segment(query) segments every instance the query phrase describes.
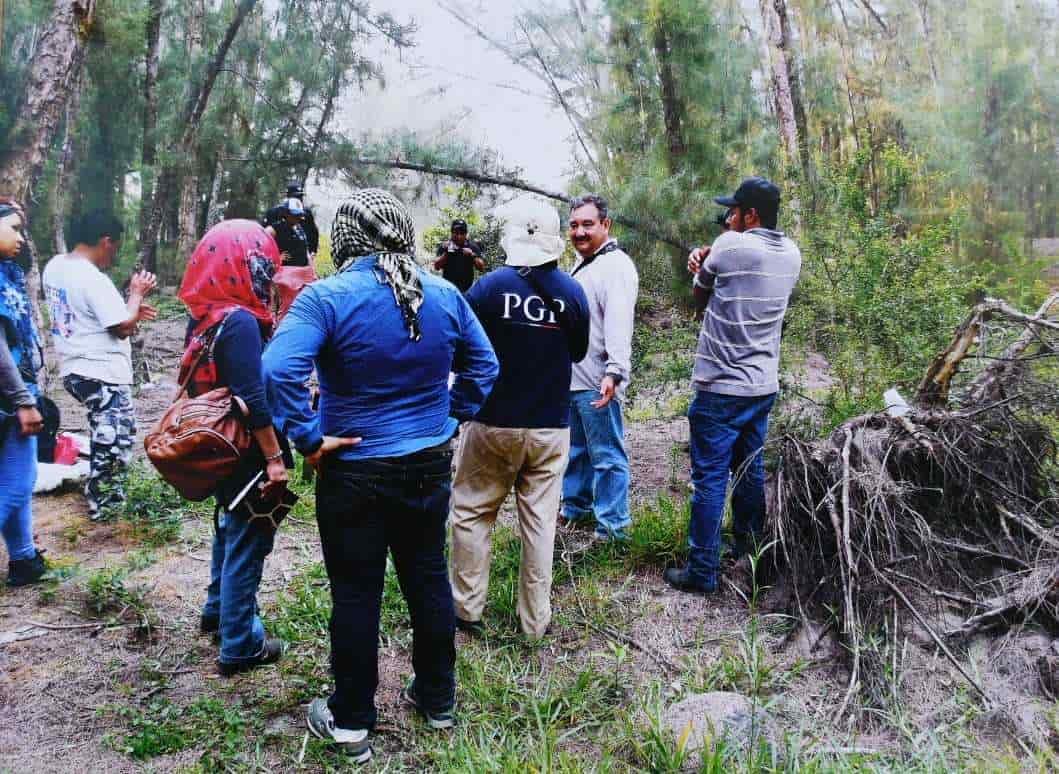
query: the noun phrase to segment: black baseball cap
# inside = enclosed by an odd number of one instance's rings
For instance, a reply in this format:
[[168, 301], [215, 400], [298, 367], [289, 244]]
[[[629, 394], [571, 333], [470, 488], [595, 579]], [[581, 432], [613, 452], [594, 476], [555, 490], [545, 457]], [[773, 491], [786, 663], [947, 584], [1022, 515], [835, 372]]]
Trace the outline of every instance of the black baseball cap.
[[451, 224], [450, 231], [459, 231], [466, 232], [468, 228], [466, 221], [462, 219], [454, 219]]
[[777, 212], [782, 194], [776, 185], [764, 178], [755, 176], [745, 179], [732, 196], [720, 196], [713, 199], [716, 203], [726, 207], [740, 206], [766, 212]]
[[287, 195], [291, 198], [304, 198], [304, 190], [300, 182], [296, 180], [291, 180], [287, 186]]

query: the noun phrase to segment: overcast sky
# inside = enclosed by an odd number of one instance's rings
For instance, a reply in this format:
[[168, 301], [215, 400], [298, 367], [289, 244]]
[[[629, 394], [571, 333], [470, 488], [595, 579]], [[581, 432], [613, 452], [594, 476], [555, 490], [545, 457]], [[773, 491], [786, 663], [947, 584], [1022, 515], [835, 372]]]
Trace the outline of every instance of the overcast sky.
[[[504, 166], [522, 166], [525, 178], [545, 186], [562, 188], [570, 168], [570, 128], [561, 112], [552, 108], [539, 83], [430, 0], [392, 0], [374, 4], [377, 9], [387, 8], [398, 20], [414, 19], [419, 29], [415, 34], [416, 47], [399, 57], [391, 50], [382, 50], [375, 55], [384, 65], [387, 82], [384, 90], [373, 87], [363, 94], [351, 95], [339, 118], [339, 128], [352, 132], [409, 129], [431, 139], [454, 133], [500, 152]], [[471, 11], [477, 23], [497, 38], [508, 38], [519, 3], [500, 0], [485, 5], [474, 0], [464, 0], [460, 6]], [[528, 96], [523, 90], [529, 90], [541, 96]]]

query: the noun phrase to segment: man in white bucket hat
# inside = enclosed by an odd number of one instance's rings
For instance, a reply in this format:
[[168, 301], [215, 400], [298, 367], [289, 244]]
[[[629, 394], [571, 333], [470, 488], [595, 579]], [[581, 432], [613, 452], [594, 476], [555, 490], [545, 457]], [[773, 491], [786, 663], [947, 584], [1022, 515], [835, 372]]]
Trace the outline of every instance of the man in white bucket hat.
[[556, 521], [570, 441], [568, 388], [573, 364], [583, 358], [587, 352], [590, 320], [587, 297], [579, 284], [557, 267], [564, 245], [555, 208], [528, 195], [503, 206], [496, 214], [505, 222], [501, 244], [506, 256], [506, 265], [480, 279], [466, 295], [491, 341], [500, 364], [500, 376], [480, 413], [464, 428], [457, 456], [452, 498], [452, 582], [458, 628], [473, 632], [481, 631], [488, 584], [491, 531], [503, 500], [515, 486], [518, 528], [522, 544], [518, 609], [522, 631], [533, 638], [544, 636], [551, 619], [550, 595]]

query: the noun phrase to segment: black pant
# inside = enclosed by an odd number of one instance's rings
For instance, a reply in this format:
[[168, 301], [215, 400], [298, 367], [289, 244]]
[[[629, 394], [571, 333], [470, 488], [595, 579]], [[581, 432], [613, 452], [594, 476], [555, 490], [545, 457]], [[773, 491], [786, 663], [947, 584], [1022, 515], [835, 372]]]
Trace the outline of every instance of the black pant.
[[317, 486], [317, 517], [333, 601], [331, 624], [331, 665], [336, 687], [328, 702], [338, 727], [350, 729], [372, 728], [376, 720], [374, 697], [378, 682], [378, 644], [380, 612], [388, 548], [392, 553], [399, 583], [409, 608], [413, 632], [413, 664], [417, 699], [430, 711], [450, 710], [455, 700], [454, 609], [445, 553], [446, 528], [451, 488], [451, 452], [428, 450], [403, 457], [345, 462], [334, 460], [326, 462]]

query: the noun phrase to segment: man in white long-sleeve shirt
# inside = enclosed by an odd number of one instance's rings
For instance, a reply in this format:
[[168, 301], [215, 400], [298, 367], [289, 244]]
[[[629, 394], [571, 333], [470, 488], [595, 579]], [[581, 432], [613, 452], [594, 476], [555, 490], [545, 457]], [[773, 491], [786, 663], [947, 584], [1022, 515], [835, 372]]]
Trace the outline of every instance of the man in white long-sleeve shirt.
[[603, 540], [623, 540], [631, 520], [628, 502], [629, 474], [628, 458], [625, 450], [621, 403], [629, 382], [635, 305], [638, 291], [638, 276], [633, 262], [609, 235], [611, 223], [605, 198], [589, 193], [572, 200], [569, 225], [570, 240], [580, 257], [572, 272], [573, 278], [582, 285], [588, 299], [590, 314], [590, 335], [588, 353], [583, 360], [573, 365], [571, 385], [570, 457], [563, 484], [563, 517], [567, 523], [587, 522], [594, 517], [596, 537]]

